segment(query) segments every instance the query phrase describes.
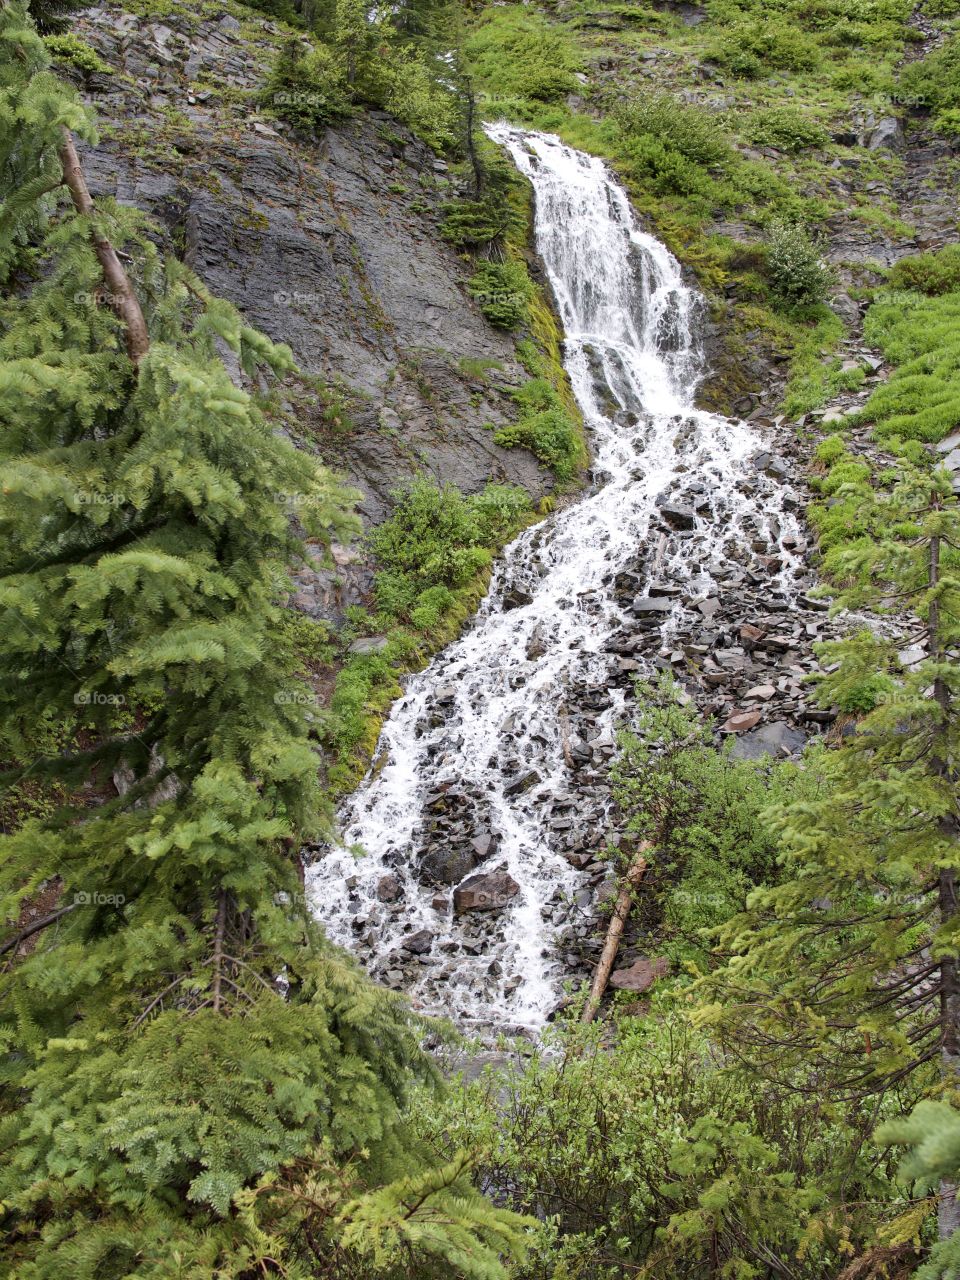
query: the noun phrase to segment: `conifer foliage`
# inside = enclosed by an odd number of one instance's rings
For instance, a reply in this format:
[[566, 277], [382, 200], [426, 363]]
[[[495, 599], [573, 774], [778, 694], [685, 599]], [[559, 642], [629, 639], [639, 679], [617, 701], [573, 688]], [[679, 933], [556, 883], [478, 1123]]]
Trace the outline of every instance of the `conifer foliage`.
[[[291, 353], [250, 328], [180, 263], [159, 256], [139, 216], [109, 203], [85, 206], [66, 170], [73, 133], [93, 139], [93, 123], [48, 69], [42, 44], [20, 4], [0, 3], [0, 260], [0, 445], [4, 476], [0, 507], [0, 704], [6, 832], [0, 839], [0, 965], [0, 1204], [6, 1265], [25, 1280], [47, 1277], [374, 1276], [501, 1276], [501, 1254], [522, 1251], [523, 1220], [496, 1210], [473, 1191], [465, 1159], [434, 1169], [405, 1134], [399, 1112], [411, 1082], [431, 1075], [406, 1006], [368, 983], [316, 933], [303, 904], [296, 849], [323, 822], [323, 799], [282, 602], [288, 589], [287, 566], [303, 552], [286, 505], [291, 493], [307, 532], [325, 539], [351, 532], [350, 496], [319, 463], [280, 437], [225, 362], [252, 382], [291, 370]], [[131, 353], [129, 319], [104, 264], [104, 245], [114, 253], [146, 323], [146, 344]], [[39, 920], [22, 911], [42, 897], [50, 907]]]

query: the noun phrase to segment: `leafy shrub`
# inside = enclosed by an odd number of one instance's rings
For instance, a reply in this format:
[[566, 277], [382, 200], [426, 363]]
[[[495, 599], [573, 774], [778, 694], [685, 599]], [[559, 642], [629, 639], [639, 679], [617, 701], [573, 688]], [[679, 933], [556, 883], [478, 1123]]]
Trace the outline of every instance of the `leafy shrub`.
[[879, 673], [864, 678], [852, 685], [838, 699], [838, 705], [841, 711], [850, 714], [866, 714], [873, 710], [895, 687], [893, 681], [886, 675]]
[[771, 70], [807, 71], [815, 69], [821, 61], [820, 49], [815, 39], [798, 27], [766, 17], [758, 20], [748, 19], [737, 22], [724, 29], [723, 33], [709, 49], [708, 56], [714, 61], [742, 78], [755, 78]]
[[[861, 1254], [896, 1192], [892, 1175], [863, 1136], [872, 1126], [872, 1100], [839, 1107], [815, 1088], [794, 1092], [769, 1086], [730, 1062], [682, 1012], [657, 1009], [651, 1017], [622, 1015], [604, 1027], [566, 1023], [548, 1034], [548, 1044], [524, 1055], [522, 1070], [486, 1072], [440, 1105], [425, 1095], [417, 1108], [418, 1126], [441, 1151], [469, 1145], [485, 1152], [480, 1178], [538, 1219], [531, 1262], [511, 1270], [515, 1280], [620, 1280], [628, 1276], [684, 1280], [714, 1276], [743, 1280], [788, 1273], [806, 1280], [840, 1275], [851, 1253]], [[886, 1104], [881, 1114], [895, 1114], [895, 1104]]]
[[577, 423], [566, 408], [552, 383], [546, 378], [538, 377], [530, 380], [514, 393], [514, 399], [521, 409], [517, 421], [497, 431], [494, 437], [495, 442], [504, 447], [525, 446], [542, 462], [551, 469], [559, 481], [564, 482], [573, 479], [584, 460], [584, 449]]
[[260, 95], [261, 104], [299, 129], [312, 130], [324, 127], [350, 114], [351, 104], [342, 61], [325, 45], [315, 44], [307, 51], [299, 41], [290, 41], [280, 52], [269, 73]]
[[478, 24], [465, 41], [465, 54], [475, 76], [494, 94], [546, 103], [556, 102], [579, 87], [574, 73], [581, 67], [580, 55], [564, 33], [551, 25], [537, 12], [518, 6], [505, 6], [484, 9]]
[[865, 323], [865, 340], [879, 347], [887, 359], [897, 366], [888, 380], [879, 386], [865, 406], [864, 413], [875, 421], [877, 436], [887, 441], [939, 441], [960, 425], [960, 290], [931, 297], [899, 293], [888, 299], [882, 297], [868, 311]]
[[960, 35], [954, 35], [950, 39], [927, 55], [924, 59], [907, 65], [900, 76], [898, 92], [930, 109], [938, 126], [949, 134], [960, 135]]
[[94, 48], [71, 33], [44, 36], [44, 44], [54, 60], [73, 67], [85, 76], [95, 74], [113, 75], [113, 68], [101, 58]]
[[790, 153], [796, 153], [807, 149], [824, 147], [829, 141], [829, 135], [823, 127], [796, 108], [782, 106], [758, 110], [747, 121], [745, 131], [747, 138], [756, 145], [774, 147]]
[[781, 300], [791, 305], [806, 305], [821, 302], [825, 297], [834, 274], [821, 257], [817, 247], [803, 227], [779, 219], [772, 222], [768, 230], [768, 270], [773, 288]]
[[831, 434], [821, 441], [814, 452], [816, 460], [829, 466], [838, 460], [847, 450], [841, 437], [836, 434]]
[[484, 316], [493, 326], [504, 329], [515, 329], [527, 316], [527, 305], [533, 294], [533, 287], [523, 262], [508, 261], [502, 263], [482, 262], [468, 284], [468, 292], [477, 301]]
[[385, 60], [384, 87], [374, 100], [374, 105], [381, 106], [403, 123], [435, 150], [442, 150], [449, 146], [457, 136], [459, 121], [459, 108], [455, 95], [448, 86], [445, 76], [411, 46], [381, 54]]
[[396, 619], [409, 620], [429, 631], [454, 603], [454, 592], [467, 586], [490, 562], [493, 550], [520, 527], [530, 510], [529, 497], [523, 490], [490, 484], [480, 495], [466, 497], [453, 485], [440, 487], [425, 479], [416, 479], [410, 487], [397, 493], [397, 504], [389, 518], [370, 535], [369, 546], [380, 566], [375, 579], [375, 594], [380, 610]]
[[651, 93], [638, 96], [621, 108], [617, 115], [617, 122], [622, 134], [634, 137], [645, 135], [657, 140], [667, 149], [698, 165], [709, 166], [717, 165], [730, 158], [731, 150], [728, 139], [716, 116], [684, 102], [669, 94]]
[[960, 289], [960, 245], [950, 245], [937, 252], [926, 253], [904, 258], [893, 267], [889, 275], [890, 287], [915, 291], [930, 296], [940, 295]]

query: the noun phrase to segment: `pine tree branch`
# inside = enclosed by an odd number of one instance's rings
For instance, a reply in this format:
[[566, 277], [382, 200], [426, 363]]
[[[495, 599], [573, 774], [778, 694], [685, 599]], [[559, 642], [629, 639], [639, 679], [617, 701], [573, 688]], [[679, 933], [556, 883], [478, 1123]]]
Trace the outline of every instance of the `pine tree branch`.
[[[141, 307], [129, 279], [110, 241], [92, 225], [91, 238], [109, 293], [110, 305], [125, 328], [127, 353], [134, 366], [137, 367], [149, 348], [149, 335]], [[59, 154], [63, 172], [63, 180], [68, 189], [76, 212], [91, 219], [95, 211], [70, 130], [64, 126]]]

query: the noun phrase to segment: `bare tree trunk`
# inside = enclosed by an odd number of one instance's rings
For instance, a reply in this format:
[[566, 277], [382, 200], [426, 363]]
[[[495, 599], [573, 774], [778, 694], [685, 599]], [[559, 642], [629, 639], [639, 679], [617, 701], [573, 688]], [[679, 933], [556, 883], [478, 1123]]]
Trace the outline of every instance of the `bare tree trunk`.
[[[149, 348], [148, 330], [138, 299], [127, 275], [111, 243], [94, 229], [91, 234], [94, 249], [101, 266], [110, 304], [125, 328], [127, 354], [136, 367]], [[62, 143], [59, 150], [64, 182], [70, 193], [73, 204], [78, 213], [87, 216], [94, 214], [94, 208], [70, 131], [65, 126], [62, 131]]]
[[633, 892], [638, 888], [647, 869], [645, 854], [653, 847], [650, 841], [642, 841], [624, 878], [614, 906], [603, 949], [595, 973], [589, 997], [583, 1011], [582, 1022], [589, 1023], [593, 1021], [599, 1008], [602, 997], [606, 989], [632, 903]]

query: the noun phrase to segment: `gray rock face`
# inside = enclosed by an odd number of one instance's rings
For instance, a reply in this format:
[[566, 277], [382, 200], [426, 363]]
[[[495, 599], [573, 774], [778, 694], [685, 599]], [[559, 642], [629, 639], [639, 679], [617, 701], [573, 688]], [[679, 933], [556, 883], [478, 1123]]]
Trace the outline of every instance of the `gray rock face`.
[[[92, 193], [142, 208], [160, 224], [164, 247], [180, 253], [214, 292], [237, 305], [247, 320], [276, 340], [288, 342], [303, 372], [323, 378], [331, 396], [299, 395], [290, 405], [300, 436], [361, 488], [363, 514], [377, 522], [389, 508], [391, 491], [419, 470], [473, 493], [490, 480], [523, 485], [538, 497], [550, 487], [547, 474], [528, 452], [496, 447], [486, 423], [504, 424], [516, 416], [508, 391], [525, 380], [510, 337], [489, 327], [465, 289], [469, 268], [439, 236], [440, 205], [458, 194], [428, 148], [393, 120], [368, 114], [316, 140], [295, 138], [289, 128], [238, 97], [260, 86], [280, 38], [277, 27], [250, 14], [261, 38], [240, 35], [234, 22], [197, 19], [186, 6], [160, 23], [108, 8], [87, 9], [76, 22], [77, 33], [122, 75], [94, 77], [91, 96], [107, 141], [82, 156]], [[502, 365], [485, 375], [459, 365], [465, 357]]]
[[870, 150], [878, 150], [883, 149], [897, 151], [902, 150], [905, 144], [903, 129], [899, 120], [893, 117], [888, 117], [879, 121], [869, 136], [867, 145]]

